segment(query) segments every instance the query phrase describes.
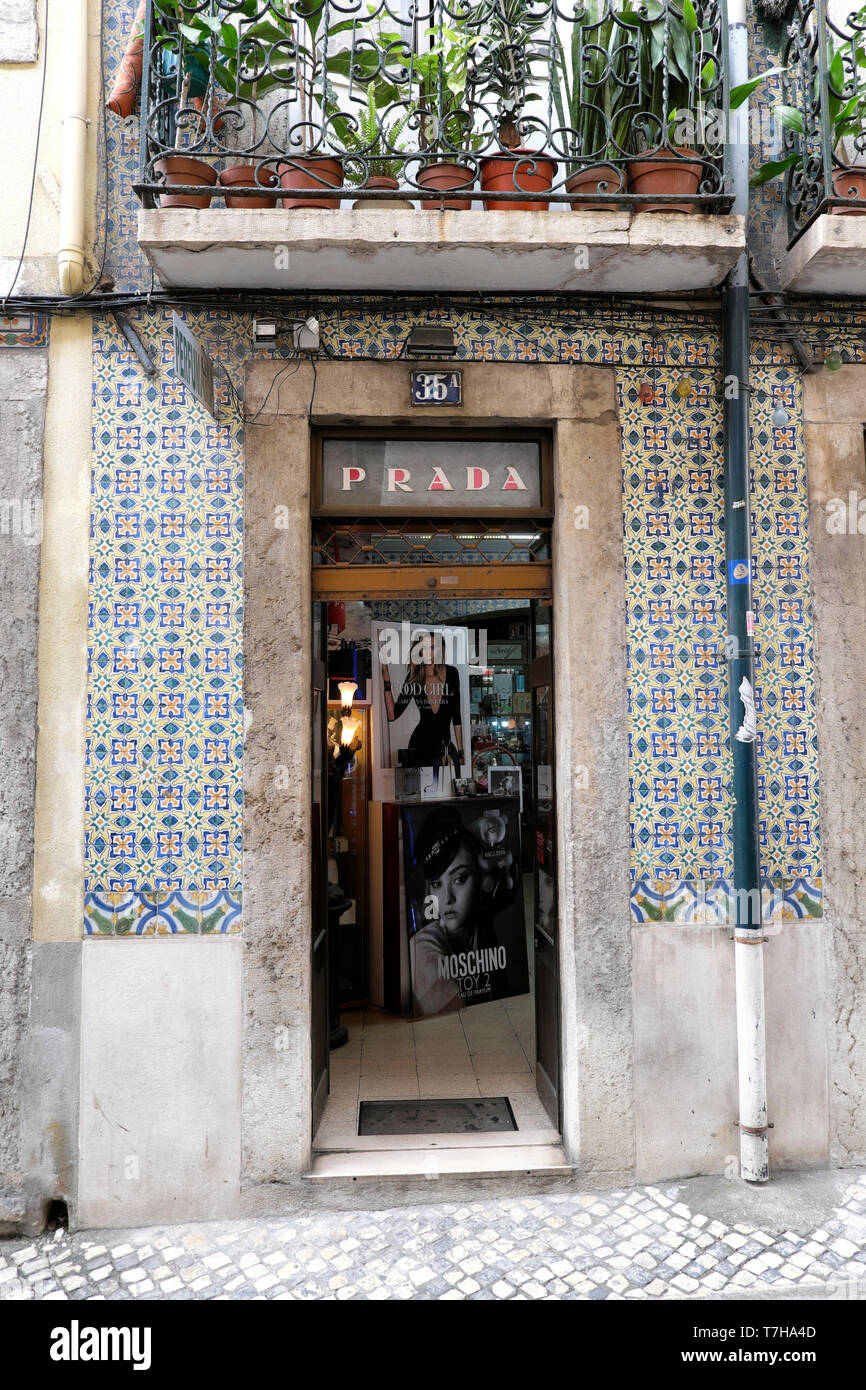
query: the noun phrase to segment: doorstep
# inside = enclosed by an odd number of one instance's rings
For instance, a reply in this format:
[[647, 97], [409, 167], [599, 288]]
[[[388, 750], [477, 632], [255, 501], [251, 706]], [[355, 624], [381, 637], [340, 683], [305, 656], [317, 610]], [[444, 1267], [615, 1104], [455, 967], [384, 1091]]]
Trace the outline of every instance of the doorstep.
[[376, 1151], [430, 1150], [513, 1147], [531, 1148], [561, 1145], [560, 1134], [553, 1127], [507, 1131], [443, 1134], [367, 1135], [347, 1134], [324, 1137], [322, 1125], [313, 1147], [314, 1155]]
[[[477, 1143], [478, 1136], [439, 1136], [436, 1143], [428, 1139], [424, 1148], [398, 1148], [344, 1151], [339, 1153], [315, 1153], [311, 1170], [305, 1176], [313, 1182], [327, 1182], [337, 1180], [370, 1181], [447, 1177], [493, 1178], [520, 1175], [547, 1177], [559, 1176], [570, 1177], [574, 1170], [560, 1144], [481, 1145]], [[453, 1143], [455, 1138], [472, 1138], [474, 1142], [467, 1146]]]

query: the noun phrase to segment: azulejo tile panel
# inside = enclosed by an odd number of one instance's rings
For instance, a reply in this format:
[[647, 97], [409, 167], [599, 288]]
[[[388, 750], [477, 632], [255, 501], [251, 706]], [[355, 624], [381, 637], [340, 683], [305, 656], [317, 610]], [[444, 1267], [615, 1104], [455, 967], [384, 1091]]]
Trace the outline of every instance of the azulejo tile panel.
[[49, 338], [49, 316], [35, 311], [7, 316], [0, 316], [0, 348], [35, 349], [47, 347]]
[[[219, 422], [213, 422], [172, 374], [169, 313], [141, 310], [135, 324], [161, 372], [147, 380], [111, 324], [97, 320], [94, 330], [93, 524], [86, 930], [99, 934], [240, 930], [242, 799], [242, 425], [233, 396], [222, 383]], [[506, 319], [466, 310], [452, 314], [464, 359], [514, 360], [531, 344], [543, 360], [616, 363], [623, 448], [624, 545], [626, 565], [633, 893], [632, 920], [717, 920], [732, 874], [730, 763], [727, 725], [722, 500], [721, 385], [718, 338], [705, 320], [636, 322], [627, 330], [603, 323]], [[753, 376], [752, 439], [762, 869], [797, 916], [821, 912], [818, 783], [807, 549], [807, 519], [799, 374], [770, 346], [756, 354]], [[321, 325], [332, 353], [382, 357], [406, 335], [411, 319], [336, 312]], [[240, 314], [201, 312], [187, 316], [213, 357], [238, 381], [249, 349], [249, 318]], [[784, 426], [772, 421], [779, 405], [789, 417]]]
[[[644, 372], [620, 372], [620, 407], [623, 435], [623, 491], [628, 610], [628, 649], [632, 806], [633, 920], [702, 920], [693, 899], [700, 880], [715, 880], [719, 899], [732, 872], [730, 763], [724, 642], [726, 628], [722, 480], [722, 399], [719, 373], [652, 365]], [[751, 418], [753, 541], [755, 560], [756, 701], [760, 725], [758, 752], [762, 871], [807, 912], [821, 899], [818, 809], [818, 773], [808, 561], [808, 523], [799, 375], [791, 366], [765, 361], [754, 367]], [[781, 405], [789, 423], [773, 424], [773, 414]]]
[[[217, 426], [172, 376], [169, 314], [145, 307], [131, 317], [159, 368], [158, 379], [146, 379], [111, 323], [94, 324], [93, 492], [85, 930], [97, 936], [238, 932], [241, 924], [241, 838], [243, 438], [241, 420], [224, 382]], [[573, 308], [550, 297], [548, 312], [515, 305], [431, 307], [418, 314], [346, 307], [335, 295], [331, 309], [317, 311], [330, 356], [396, 359], [414, 322], [447, 316], [462, 360], [597, 364], [617, 370], [623, 450], [624, 547], [626, 561], [632, 857], [632, 921], [726, 921], [731, 896], [730, 763], [727, 721], [722, 506], [721, 369], [717, 319], [697, 312], [680, 316], [620, 303]], [[753, 343], [752, 447], [761, 828], [764, 894], [776, 919], [821, 915], [817, 769], [802, 406], [798, 375], [783, 343]], [[138, 131], [135, 119], [107, 124], [106, 264], [120, 291], [148, 290], [152, 275], [136, 243]], [[213, 356], [240, 382], [250, 343], [250, 316], [204, 311], [185, 314]], [[819, 351], [840, 344], [848, 360], [866, 360], [858, 327], [866, 318], [847, 307], [850, 341], [833, 323], [838, 305], [806, 310], [801, 330]], [[123, 51], [135, 1], [105, 0], [106, 69], [110, 72]], [[753, 226], [766, 230], [779, 211], [775, 185], [753, 204]], [[783, 405], [790, 424], [773, 425], [776, 406]], [[774, 100], [770, 85], [755, 103]]]
[[[242, 628], [243, 488], [242, 425], [234, 397], [224, 379], [216, 383], [218, 419], [214, 421], [173, 374], [169, 311], [139, 313], [135, 327], [160, 371], [147, 379], [111, 320], [94, 320], [92, 520], [87, 763], [86, 930], [93, 934], [231, 932], [240, 930], [242, 822]], [[213, 358], [235, 376], [247, 341], [240, 325], [223, 313], [191, 314], [191, 324]]]
[[[139, 156], [139, 118], [137, 112], [128, 121], [122, 121], [110, 115], [102, 115], [106, 154], [100, 174], [100, 199], [97, 220], [96, 244], [101, 249], [104, 241], [106, 250], [105, 267], [114, 279], [116, 290], [133, 291], [147, 287], [151, 280], [150, 269], [138, 245], [136, 230], [139, 204], [132, 187], [137, 177]], [[103, 61], [108, 86], [124, 53], [138, 0], [105, 0], [103, 8]]]

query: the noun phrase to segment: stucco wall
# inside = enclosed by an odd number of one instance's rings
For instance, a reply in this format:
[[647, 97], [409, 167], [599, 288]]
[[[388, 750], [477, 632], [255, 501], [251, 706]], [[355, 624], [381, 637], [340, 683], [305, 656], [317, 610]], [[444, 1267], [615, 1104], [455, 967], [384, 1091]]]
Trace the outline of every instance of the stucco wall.
[[[866, 1080], [866, 908], [866, 826], [861, 811], [866, 774], [866, 646], [863, 629], [866, 616], [866, 472], [863, 429], [866, 416], [866, 367], [852, 364], [832, 374], [826, 371], [805, 377], [805, 410], [817, 664], [818, 720], [821, 761], [827, 959], [830, 999], [831, 1154], [837, 1164], [859, 1164], [866, 1161], [866, 1113], [862, 1101]], [[827, 508], [833, 498], [841, 505]]]
[[[635, 1032], [636, 1176], [643, 1181], [716, 1172], [735, 1177], [739, 1171], [736, 1002], [734, 980], [734, 945], [726, 926], [697, 924], [684, 928], [662, 924], [635, 928], [632, 935]], [[825, 976], [825, 923], [792, 921], [770, 924], [764, 952], [770, 1171], [826, 1164], [829, 1150], [827, 1064], [828, 1003]]]
[[[14, 293], [58, 293], [57, 254], [59, 235], [59, 189], [62, 171], [63, 117], [68, 88], [64, 73], [69, 49], [64, 36], [69, 8], [65, 0], [7, 0], [0, 8], [0, 66], [0, 100], [4, 109], [14, 114], [14, 125], [4, 147], [6, 182], [0, 214], [0, 291], [9, 292], [21, 253], [30, 204], [31, 178], [35, 162], [36, 170], [26, 252]], [[86, 284], [94, 281], [101, 257], [97, 229], [97, 186], [100, 175], [99, 153], [102, 125], [100, 110], [100, 0], [88, 0], [88, 108], [86, 188], [85, 192]], [[36, 140], [43, 76], [46, 12], [48, 20], [47, 68], [40, 134]], [[37, 48], [31, 11], [38, 13], [39, 37]]]
[[0, 15], [0, 63], [29, 63], [36, 60], [39, 40], [36, 17], [36, 0], [5, 0], [3, 11]]
[[0, 1228], [18, 1214], [23, 1187], [21, 1148], [21, 1056], [29, 993], [37, 692], [38, 588], [42, 514], [42, 473], [47, 355], [44, 351], [0, 351], [0, 591], [3, 597], [0, 613], [0, 759], [3, 771], [0, 781]]

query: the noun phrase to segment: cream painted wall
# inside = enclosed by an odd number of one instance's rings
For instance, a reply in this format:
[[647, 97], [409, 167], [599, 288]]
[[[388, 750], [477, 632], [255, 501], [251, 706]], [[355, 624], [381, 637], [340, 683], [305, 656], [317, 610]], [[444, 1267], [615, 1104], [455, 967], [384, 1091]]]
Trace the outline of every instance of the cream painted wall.
[[82, 935], [84, 876], [84, 786], [90, 493], [92, 337], [90, 315], [72, 318], [54, 317], [51, 331], [44, 459], [43, 541], [39, 594], [39, 722], [37, 743], [34, 886], [34, 939], [38, 941], [69, 941]]
[[[13, 125], [4, 146], [5, 187], [0, 205], [0, 296], [8, 293], [20, 253], [25, 230], [36, 139], [43, 66], [46, 7], [48, 18], [48, 67], [36, 170], [45, 170], [48, 189], [37, 171], [33, 197], [33, 209], [24, 265], [15, 287], [15, 293], [57, 293], [59, 288], [56, 268], [59, 216], [50, 189], [58, 195], [62, 160], [62, 121], [65, 96], [64, 67], [66, 59], [65, 22], [68, 7], [64, 0], [39, 0], [40, 47], [35, 64], [0, 64], [0, 105]], [[101, 101], [100, 56], [100, 0], [88, 0], [89, 58], [88, 91], [88, 142], [86, 204], [87, 259], [99, 264], [93, 249], [96, 224], [96, 199], [101, 136], [99, 120]]]

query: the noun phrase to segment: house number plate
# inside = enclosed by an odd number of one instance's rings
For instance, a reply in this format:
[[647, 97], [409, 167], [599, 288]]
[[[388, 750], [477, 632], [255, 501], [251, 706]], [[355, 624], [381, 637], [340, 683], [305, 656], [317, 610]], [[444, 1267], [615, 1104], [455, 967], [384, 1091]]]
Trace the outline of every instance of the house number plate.
[[410, 387], [412, 404], [422, 406], [451, 405], [462, 405], [462, 372], [457, 370], [441, 371], [432, 371], [427, 370], [410, 372]]

